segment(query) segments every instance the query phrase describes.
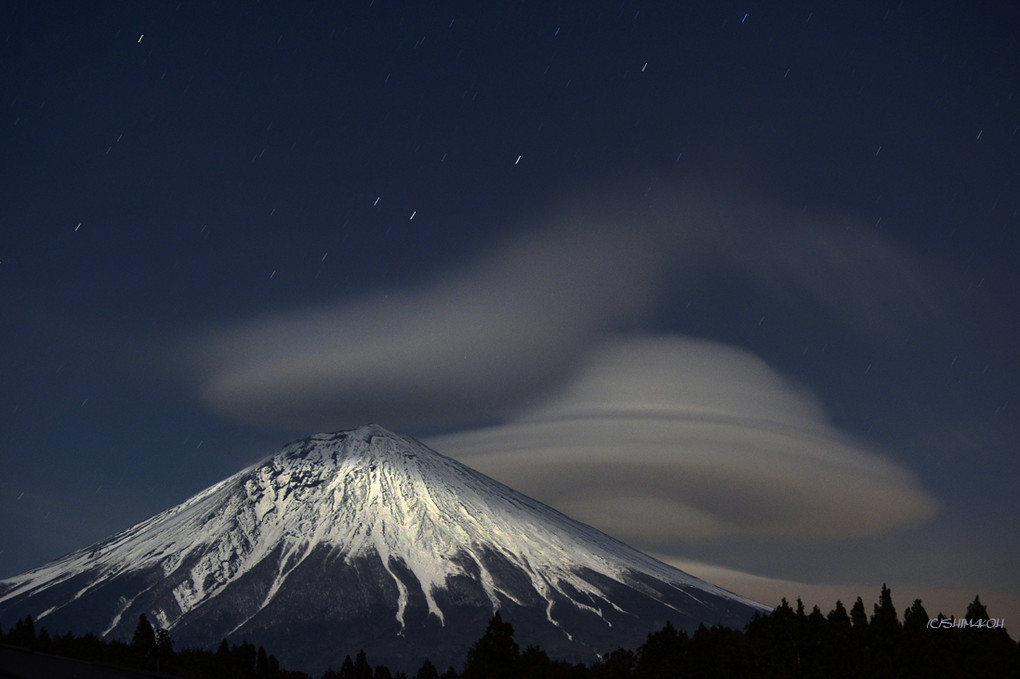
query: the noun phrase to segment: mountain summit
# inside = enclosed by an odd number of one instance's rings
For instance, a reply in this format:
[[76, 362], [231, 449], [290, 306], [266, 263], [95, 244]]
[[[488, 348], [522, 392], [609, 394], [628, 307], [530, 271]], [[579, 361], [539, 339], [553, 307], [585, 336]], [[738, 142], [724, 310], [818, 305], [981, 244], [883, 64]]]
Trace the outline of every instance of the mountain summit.
[[363, 648], [373, 662], [413, 672], [427, 656], [439, 667], [459, 665], [496, 610], [515, 627], [520, 645], [538, 644], [554, 657], [584, 661], [621, 646], [635, 647], [667, 620], [684, 629], [703, 623], [741, 626], [762, 606], [674, 569], [414, 441], [371, 424], [354, 430], [315, 436], [289, 444], [277, 453], [124, 532], [21, 575], [0, 581], [0, 622], [9, 625], [27, 613], [54, 631], [94, 632], [112, 638], [128, 639], [141, 613], [173, 633], [178, 646], [215, 646], [222, 638], [263, 644], [287, 666], [318, 672]]

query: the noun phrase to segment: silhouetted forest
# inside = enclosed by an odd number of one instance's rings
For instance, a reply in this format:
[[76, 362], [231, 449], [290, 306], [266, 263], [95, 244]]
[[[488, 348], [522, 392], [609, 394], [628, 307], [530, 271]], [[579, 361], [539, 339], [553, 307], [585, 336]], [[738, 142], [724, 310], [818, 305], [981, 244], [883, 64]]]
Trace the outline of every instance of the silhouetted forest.
[[[688, 677], [711, 678], [895, 678], [970, 677], [977, 679], [1020, 677], [1020, 646], [1010, 638], [1001, 624], [994, 623], [977, 596], [962, 619], [930, 616], [918, 599], [899, 618], [889, 589], [884, 586], [870, 616], [860, 596], [848, 611], [840, 601], [827, 615], [815, 607], [808, 613], [799, 599], [793, 608], [785, 599], [772, 613], [756, 615], [743, 630], [702, 626], [690, 634], [666, 624], [635, 650], [617, 649], [588, 666], [553, 660], [541, 649], [533, 646], [521, 650], [514, 640], [514, 628], [497, 613], [469, 651], [459, 674], [452, 666], [441, 673], [429, 660], [424, 661], [413, 679], [674, 679]], [[307, 679], [307, 673], [282, 669], [274, 656], [246, 642], [231, 646], [224, 639], [216, 650], [174, 650], [172, 634], [154, 628], [143, 614], [130, 641], [104, 641], [93, 635], [51, 635], [44, 626], [37, 631], [31, 618], [22, 619], [6, 632], [0, 628], [0, 641], [41, 652], [200, 679]], [[363, 650], [322, 675], [322, 679], [412, 679], [403, 672], [392, 673], [385, 665], [372, 666]]]

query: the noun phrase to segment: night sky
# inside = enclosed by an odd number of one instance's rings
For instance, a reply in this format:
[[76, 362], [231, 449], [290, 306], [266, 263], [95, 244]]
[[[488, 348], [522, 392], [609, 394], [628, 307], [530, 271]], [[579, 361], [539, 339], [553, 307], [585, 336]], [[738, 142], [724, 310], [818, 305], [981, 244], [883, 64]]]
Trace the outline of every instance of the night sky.
[[674, 565], [768, 604], [798, 597], [827, 611], [862, 595], [869, 608], [886, 582], [900, 611], [920, 596], [929, 612], [962, 613], [975, 594], [1014, 631], [1020, 623], [1018, 500], [1020, 293], [1020, 116], [1018, 4], [914, 2], [408, 2], [360, 0], [340, 3], [14, 2], [0, 10], [0, 452], [0, 576], [11, 576], [131, 526], [305, 435], [373, 422], [409, 435]]

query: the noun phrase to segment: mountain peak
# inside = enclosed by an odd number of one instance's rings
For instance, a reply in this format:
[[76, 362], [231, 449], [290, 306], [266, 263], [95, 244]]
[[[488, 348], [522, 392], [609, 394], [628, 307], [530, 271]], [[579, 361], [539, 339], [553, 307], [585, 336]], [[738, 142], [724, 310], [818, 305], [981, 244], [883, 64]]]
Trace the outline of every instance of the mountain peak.
[[[382, 462], [390, 458], [399, 459], [408, 457], [412, 458], [422, 452], [420, 444], [413, 439], [395, 433], [375, 423], [347, 430], [315, 434], [287, 445], [278, 453], [259, 464], [264, 464], [274, 458], [297, 460], [306, 458], [328, 460], [338, 463], [345, 459], [375, 459]], [[435, 451], [427, 450], [431, 454], [438, 455]]]
[[324, 436], [347, 436], [359, 439], [369, 444], [373, 438], [378, 437], [394, 439], [404, 438], [397, 434], [376, 423], [367, 423], [356, 428], [331, 434], [324, 434]]
[[[634, 642], [667, 619], [691, 628], [699, 624], [742, 624], [760, 606], [663, 564], [412, 439], [372, 424], [350, 430], [317, 435], [289, 444], [275, 454], [162, 513], [104, 541], [0, 584], [0, 619], [31, 613], [36, 619], [121, 638], [130, 634], [131, 622], [144, 612], [184, 643], [216, 644], [223, 637], [258, 639], [287, 636], [286, 644], [326, 659], [324, 648], [310, 649], [300, 631], [317, 619], [336, 638], [348, 638], [383, 659], [391, 644], [425, 654], [438, 643], [449, 655], [432, 660], [455, 662], [448, 638], [472, 639], [496, 609], [521, 626], [523, 639], [574, 658]], [[392, 630], [394, 638], [385, 643], [374, 639], [381, 630]]]

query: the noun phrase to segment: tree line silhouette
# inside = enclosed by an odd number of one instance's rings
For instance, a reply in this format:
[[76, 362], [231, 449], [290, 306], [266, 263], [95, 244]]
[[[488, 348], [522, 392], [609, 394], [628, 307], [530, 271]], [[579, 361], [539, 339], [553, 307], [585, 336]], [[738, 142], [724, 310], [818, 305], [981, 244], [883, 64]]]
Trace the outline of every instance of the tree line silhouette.
[[[413, 676], [391, 671], [384, 665], [372, 666], [363, 650], [323, 674], [321, 679], [679, 679], [686, 677], [796, 679], [870, 677], [875, 679], [947, 676], [981, 678], [1020, 678], [1020, 647], [1000, 625], [977, 624], [991, 619], [977, 596], [968, 607], [965, 618], [930, 617], [919, 599], [905, 610], [901, 621], [893, 604], [890, 590], [884, 584], [870, 617], [860, 596], [848, 611], [840, 601], [826, 616], [816, 606], [808, 613], [799, 598], [793, 607], [785, 600], [768, 614], [756, 614], [742, 630], [702, 625], [690, 634], [667, 623], [635, 650], [616, 649], [589, 665], [554, 660], [534, 645], [521, 650], [514, 640], [514, 628], [496, 612], [483, 634], [469, 650], [461, 673], [451, 667], [442, 673], [427, 659]], [[247, 642], [231, 645], [224, 639], [215, 651], [196, 649], [174, 650], [172, 635], [166, 630], [154, 628], [143, 613], [130, 642], [100, 640], [96, 635], [50, 634], [44, 626], [37, 631], [31, 616], [18, 621], [6, 633], [0, 627], [0, 642], [52, 654], [199, 679], [309, 679], [306, 673], [281, 668], [275, 656]]]

